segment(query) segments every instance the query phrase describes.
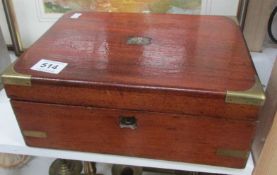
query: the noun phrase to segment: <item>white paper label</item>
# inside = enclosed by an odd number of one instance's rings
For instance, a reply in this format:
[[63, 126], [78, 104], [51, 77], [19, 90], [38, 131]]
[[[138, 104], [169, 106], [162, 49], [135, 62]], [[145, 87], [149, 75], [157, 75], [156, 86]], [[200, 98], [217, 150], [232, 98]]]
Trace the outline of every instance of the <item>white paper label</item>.
[[69, 18], [73, 19], [77, 19], [83, 14], [81, 13], [75, 13]]
[[68, 64], [69, 63], [57, 62], [59, 61], [54, 61], [43, 59], [40, 60], [40, 61], [33, 66], [32, 65], [31, 70], [39, 71], [53, 74], [59, 74]]

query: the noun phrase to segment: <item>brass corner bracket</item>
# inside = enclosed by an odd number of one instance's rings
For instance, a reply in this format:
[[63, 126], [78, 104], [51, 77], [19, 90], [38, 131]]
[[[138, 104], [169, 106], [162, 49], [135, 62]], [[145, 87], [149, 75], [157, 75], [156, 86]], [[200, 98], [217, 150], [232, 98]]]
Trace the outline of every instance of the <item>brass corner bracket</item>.
[[10, 85], [27, 86], [31, 86], [31, 75], [27, 75], [19, 73], [14, 70], [14, 64], [11, 64], [4, 72], [1, 77], [4, 85]]
[[227, 91], [226, 97], [225, 100], [226, 103], [243, 104], [251, 105], [262, 106], [263, 105], [266, 98], [263, 88], [260, 81], [258, 77], [256, 75], [255, 79], [255, 83], [253, 87], [245, 91]]

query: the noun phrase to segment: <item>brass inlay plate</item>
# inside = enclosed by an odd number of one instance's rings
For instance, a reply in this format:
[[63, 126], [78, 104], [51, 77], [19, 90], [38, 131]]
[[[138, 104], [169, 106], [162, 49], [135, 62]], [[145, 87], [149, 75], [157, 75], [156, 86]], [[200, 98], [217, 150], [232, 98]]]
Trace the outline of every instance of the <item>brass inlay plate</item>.
[[24, 136], [26, 137], [41, 138], [47, 138], [47, 133], [46, 132], [38, 131], [28, 130], [24, 130], [23, 133]]
[[151, 41], [152, 39], [148, 37], [129, 37], [127, 41], [127, 44], [130, 45], [147, 45], [151, 44]]
[[31, 86], [31, 75], [27, 75], [19, 73], [17, 73], [14, 69], [14, 64], [11, 64], [4, 72], [2, 76], [1, 76], [3, 84], [8, 85], [12, 85], [27, 86]]
[[218, 149], [216, 153], [218, 156], [231, 157], [235, 158], [248, 159], [249, 153], [250, 152], [237, 150], [227, 149]]
[[266, 98], [265, 95], [263, 88], [260, 81], [258, 77], [255, 77], [256, 81], [253, 87], [248, 90], [244, 91], [227, 91], [225, 102], [229, 103], [240, 104], [254, 105], [258, 106], [262, 106], [263, 105]]

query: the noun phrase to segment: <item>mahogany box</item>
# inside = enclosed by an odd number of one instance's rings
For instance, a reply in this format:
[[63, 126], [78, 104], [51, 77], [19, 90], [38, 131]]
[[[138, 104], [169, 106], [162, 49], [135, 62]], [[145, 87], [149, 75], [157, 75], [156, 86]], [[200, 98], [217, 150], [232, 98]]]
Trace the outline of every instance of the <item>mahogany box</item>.
[[173, 161], [241, 168], [245, 166], [255, 131], [258, 111], [266, 98], [258, 78], [242, 34], [239, 27], [231, 20], [225, 17], [158, 14], [112, 13], [80, 12], [66, 14], [60, 19], [11, 66], [2, 77], [6, 92], [9, 97], [27, 145], [37, 147], [71, 150]]

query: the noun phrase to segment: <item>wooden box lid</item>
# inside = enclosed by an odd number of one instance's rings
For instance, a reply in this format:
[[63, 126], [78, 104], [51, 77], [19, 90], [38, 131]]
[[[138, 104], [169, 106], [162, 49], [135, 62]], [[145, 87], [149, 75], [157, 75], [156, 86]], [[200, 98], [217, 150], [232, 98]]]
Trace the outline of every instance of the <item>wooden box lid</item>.
[[[73, 13], [66, 14], [44, 35], [23, 54], [13, 67], [15, 71], [26, 76], [22, 83], [29, 77], [29, 85], [33, 86], [37, 85], [87, 87], [114, 88], [142, 90], [156, 90], [175, 91], [187, 93], [203, 93], [209, 96], [215, 96], [225, 98], [227, 91], [242, 91], [247, 90], [254, 86], [256, 74], [254, 67], [240, 29], [233, 21], [225, 17], [211, 16], [201, 16], [162, 14], [109, 13], [81, 12], [81, 16], [77, 18], [72, 18]], [[58, 74], [54, 74], [31, 70], [31, 67], [42, 59], [62, 62], [69, 64]], [[24, 95], [10, 89], [13, 82], [6, 81], [6, 89], [11, 98], [23, 98]]]

